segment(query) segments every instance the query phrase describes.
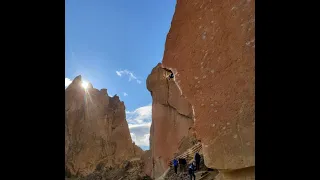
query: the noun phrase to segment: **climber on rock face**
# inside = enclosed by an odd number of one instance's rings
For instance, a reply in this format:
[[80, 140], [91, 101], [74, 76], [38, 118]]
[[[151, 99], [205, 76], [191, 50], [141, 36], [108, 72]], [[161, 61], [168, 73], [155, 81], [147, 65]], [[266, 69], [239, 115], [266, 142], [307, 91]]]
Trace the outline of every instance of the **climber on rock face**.
[[169, 76], [169, 80], [170, 79], [174, 78], [174, 76], [172, 72]]

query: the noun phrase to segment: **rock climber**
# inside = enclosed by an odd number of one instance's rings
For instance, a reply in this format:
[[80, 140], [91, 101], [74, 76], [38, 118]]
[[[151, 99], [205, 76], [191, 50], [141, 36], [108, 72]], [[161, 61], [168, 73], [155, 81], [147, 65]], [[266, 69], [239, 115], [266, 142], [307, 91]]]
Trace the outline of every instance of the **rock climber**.
[[194, 180], [196, 179], [196, 177], [194, 173], [195, 169], [195, 162], [192, 162], [189, 166], [189, 170], [190, 180], [192, 180], [192, 177], [194, 177]]
[[174, 78], [174, 76], [172, 72], [169, 76], [169, 80], [170, 79]]
[[174, 170], [177, 175], [177, 172], [178, 162], [176, 158], [175, 157], [173, 161], [174, 169]]
[[196, 170], [199, 170], [200, 163], [201, 157], [198, 152], [195, 154]]

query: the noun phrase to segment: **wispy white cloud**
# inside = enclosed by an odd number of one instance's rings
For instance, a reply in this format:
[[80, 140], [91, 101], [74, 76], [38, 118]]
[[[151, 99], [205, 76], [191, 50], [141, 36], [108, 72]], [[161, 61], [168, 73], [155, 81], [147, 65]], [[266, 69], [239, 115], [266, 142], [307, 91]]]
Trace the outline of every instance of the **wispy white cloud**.
[[149, 105], [140, 107], [136, 109], [133, 111], [126, 111], [126, 115], [129, 128], [132, 139], [135, 143], [136, 145], [140, 146], [149, 147], [149, 143], [150, 129], [152, 118], [152, 107], [150, 103]]
[[139, 137], [134, 133], [130, 133], [132, 139], [135, 143], [136, 145], [141, 146], [145, 146], [149, 147], [149, 140], [150, 134], [145, 134], [141, 137]]
[[140, 107], [136, 109], [133, 111], [126, 111], [126, 115], [128, 123], [129, 124], [139, 124], [149, 122], [151, 122], [152, 107], [150, 103], [149, 105]]
[[123, 75], [118, 71], [116, 71], [116, 74], [121, 77]]
[[123, 94], [124, 96], [128, 96], [128, 95], [125, 91]]
[[72, 82], [69, 78], [65, 78], [65, 88], [69, 86]]
[[147, 122], [149, 123], [134, 124], [128, 124], [129, 128], [129, 129], [140, 128], [150, 128], [151, 124], [151, 122]]
[[121, 71], [116, 71], [116, 74], [120, 77], [124, 76], [122, 75], [127, 75], [129, 77], [129, 81], [134, 80], [139, 84], [141, 84], [141, 80], [140, 80], [133, 74], [134, 73], [127, 70], [119, 70]]

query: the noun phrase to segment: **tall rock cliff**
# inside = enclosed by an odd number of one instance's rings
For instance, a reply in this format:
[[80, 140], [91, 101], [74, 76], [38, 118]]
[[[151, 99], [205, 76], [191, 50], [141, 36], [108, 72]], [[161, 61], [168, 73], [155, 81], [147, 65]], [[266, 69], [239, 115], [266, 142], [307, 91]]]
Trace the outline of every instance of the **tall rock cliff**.
[[98, 164], [104, 166], [114, 167], [135, 156], [141, 155], [143, 151], [132, 142], [128, 126], [125, 115], [125, 107], [123, 102], [119, 100], [119, 96], [109, 97], [106, 89], [96, 90], [90, 83], [87, 89], [84, 89], [81, 85], [82, 81], [81, 76], [77, 76], [65, 91], [65, 155], [66, 171], [74, 175], [86, 175], [94, 171]]
[[[193, 125], [192, 108], [189, 102], [182, 96], [178, 87], [173, 80], [168, 79], [169, 71], [161, 67], [161, 64], [158, 64], [147, 78], [147, 88], [151, 93], [153, 102], [152, 105], [152, 124], [150, 130], [150, 151], [151, 161], [146, 164], [152, 164], [152, 172], [151, 176], [156, 178], [162, 175], [167, 170], [169, 161], [174, 157], [175, 153], [179, 153], [183, 147], [180, 147], [181, 141], [189, 141], [191, 145], [195, 139], [191, 130]], [[150, 169], [146, 173], [150, 175]]]
[[254, 0], [177, 0], [176, 7], [170, 30], [167, 36], [163, 61], [163, 67], [171, 70], [175, 75], [175, 80], [180, 88], [182, 93], [192, 105], [194, 110], [195, 129], [197, 137], [202, 143], [205, 163], [207, 167], [219, 169], [220, 173], [218, 179], [254, 179], [255, 155], [254, 151], [255, 145], [254, 135], [255, 123], [254, 109], [255, 93], [255, 32]]

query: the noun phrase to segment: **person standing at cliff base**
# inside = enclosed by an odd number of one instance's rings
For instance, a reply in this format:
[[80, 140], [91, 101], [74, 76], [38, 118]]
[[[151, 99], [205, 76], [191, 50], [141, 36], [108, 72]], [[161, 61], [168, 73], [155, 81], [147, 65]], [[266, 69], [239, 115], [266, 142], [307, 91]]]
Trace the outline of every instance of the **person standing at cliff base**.
[[195, 165], [194, 162], [190, 164], [189, 169], [190, 180], [192, 180], [192, 177], [194, 177], [194, 180], [196, 179], [196, 177], [194, 173], [195, 169]]
[[196, 170], [199, 170], [200, 163], [201, 157], [198, 152], [195, 154]]
[[179, 158], [179, 162], [180, 172], [184, 172], [185, 170], [185, 166], [186, 168], [187, 163], [185, 158]]
[[176, 158], [175, 157], [173, 161], [174, 169], [174, 170], [177, 175], [177, 172], [178, 162]]

